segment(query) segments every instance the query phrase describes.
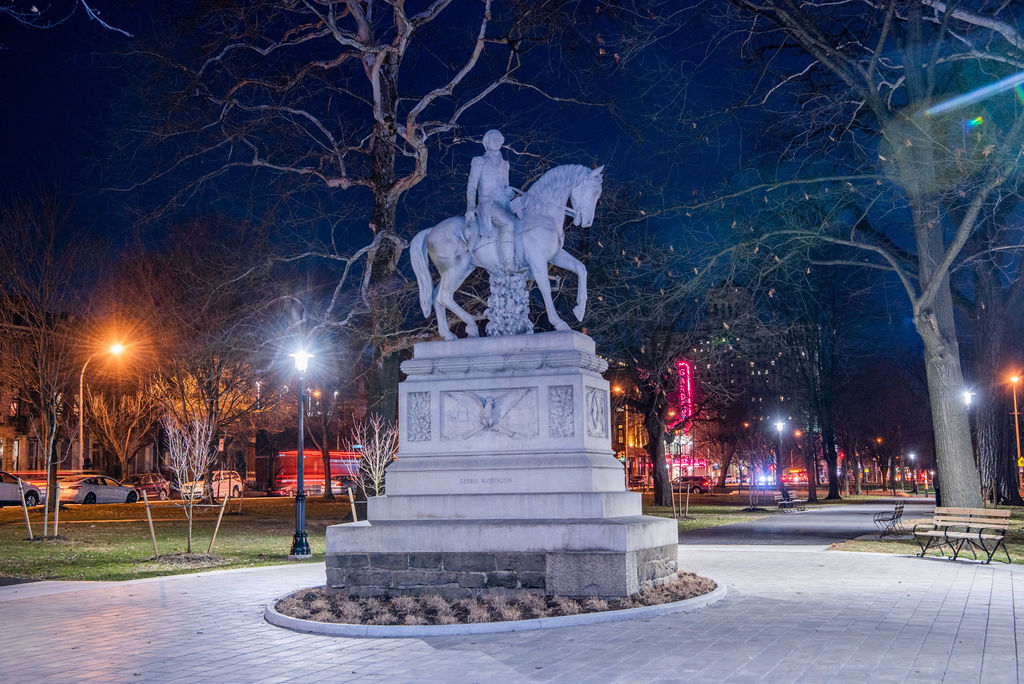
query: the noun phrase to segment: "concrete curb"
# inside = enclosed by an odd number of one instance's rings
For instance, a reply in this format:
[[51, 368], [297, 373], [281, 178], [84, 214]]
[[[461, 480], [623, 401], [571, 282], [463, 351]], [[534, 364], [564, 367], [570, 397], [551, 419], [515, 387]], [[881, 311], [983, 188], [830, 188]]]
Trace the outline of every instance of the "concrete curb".
[[500, 633], [550, 629], [602, 623], [650, 618], [668, 614], [693, 612], [711, 605], [726, 597], [727, 593], [726, 585], [714, 578], [709, 578], [716, 582], [716, 588], [707, 594], [671, 603], [635, 608], [565, 616], [540, 618], [527, 620], [445, 625], [365, 625], [329, 623], [291, 617], [278, 612], [275, 607], [279, 598], [269, 603], [264, 612], [264, 619], [272, 625], [304, 633], [347, 637], [410, 638]]

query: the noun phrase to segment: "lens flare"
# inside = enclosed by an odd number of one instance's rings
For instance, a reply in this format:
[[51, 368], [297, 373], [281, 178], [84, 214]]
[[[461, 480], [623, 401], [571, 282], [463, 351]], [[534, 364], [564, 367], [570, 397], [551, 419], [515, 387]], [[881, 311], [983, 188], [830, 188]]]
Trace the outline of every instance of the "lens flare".
[[[1015, 88], [1024, 83], [1024, 70], [998, 81], [940, 103], [926, 110], [924, 114], [931, 116], [953, 110], [981, 100], [1003, 91]], [[1018, 89], [1018, 96], [1023, 95]]]

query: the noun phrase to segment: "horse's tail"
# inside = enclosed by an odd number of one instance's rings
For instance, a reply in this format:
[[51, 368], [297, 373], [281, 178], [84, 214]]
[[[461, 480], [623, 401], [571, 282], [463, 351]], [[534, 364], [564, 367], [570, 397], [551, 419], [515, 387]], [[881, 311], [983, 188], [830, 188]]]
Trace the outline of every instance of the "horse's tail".
[[430, 274], [426, 239], [431, 229], [425, 229], [416, 234], [412, 240], [409, 249], [411, 261], [418, 285], [421, 309], [425, 318], [429, 318], [432, 310], [433, 290], [433, 282]]

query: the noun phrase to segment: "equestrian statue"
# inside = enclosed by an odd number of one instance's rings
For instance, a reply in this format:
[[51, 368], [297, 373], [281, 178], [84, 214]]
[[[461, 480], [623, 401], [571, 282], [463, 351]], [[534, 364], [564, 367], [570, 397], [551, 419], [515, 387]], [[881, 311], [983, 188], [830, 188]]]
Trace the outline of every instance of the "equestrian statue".
[[[450, 217], [416, 235], [410, 243], [410, 255], [419, 290], [420, 302], [424, 317], [436, 314], [440, 336], [447, 340], [456, 339], [447, 323], [446, 308], [465, 323], [469, 337], [479, 337], [476, 319], [455, 302], [453, 295], [473, 270], [479, 267], [486, 269], [490, 276], [493, 301], [496, 281], [506, 282], [506, 276], [531, 277], [541, 293], [548, 319], [555, 330], [566, 331], [571, 328], [558, 316], [553, 303], [548, 273], [548, 263], [572, 271], [578, 278], [577, 301], [572, 313], [582, 321], [586, 302], [586, 267], [564, 249], [564, 217], [571, 216], [573, 225], [586, 228], [592, 225], [597, 203], [602, 191], [602, 166], [596, 169], [574, 164], [557, 166], [547, 171], [524, 192], [509, 186], [509, 164], [500, 153], [504, 139], [500, 132], [492, 129], [483, 138], [484, 154], [472, 160], [467, 193], [467, 210], [464, 216]], [[440, 282], [434, 287], [427, 259], [440, 273]]]

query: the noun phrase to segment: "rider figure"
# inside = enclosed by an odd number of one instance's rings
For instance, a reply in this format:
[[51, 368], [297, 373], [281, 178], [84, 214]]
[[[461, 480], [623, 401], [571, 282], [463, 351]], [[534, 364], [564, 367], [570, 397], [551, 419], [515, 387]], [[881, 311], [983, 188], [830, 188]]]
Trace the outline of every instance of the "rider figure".
[[[485, 153], [472, 159], [467, 192], [467, 209], [463, 238], [472, 243], [473, 234], [477, 229], [483, 238], [494, 237], [496, 227], [498, 248], [505, 272], [513, 272], [515, 265], [515, 255], [514, 237], [515, 219], [509, 204], [515, 192], [509, 187], [509, 162], [502, 158], [500, 151], [504, 141], [502, 134], [494, 128], [484, 133], [483, 142]], [[479, 219], [476, 213], [479, 208]]]

